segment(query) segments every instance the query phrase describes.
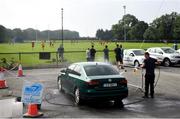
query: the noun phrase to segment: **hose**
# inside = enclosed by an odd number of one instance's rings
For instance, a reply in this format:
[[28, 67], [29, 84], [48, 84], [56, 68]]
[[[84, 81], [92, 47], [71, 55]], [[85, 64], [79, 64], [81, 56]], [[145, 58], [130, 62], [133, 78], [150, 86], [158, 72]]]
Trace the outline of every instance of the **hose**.
[[[76, 105], [67, 104], [59, 103], [52, 102], [49, 100], [54, 99], [57, 97], [53, 97], [52, 94], [53, 93], [46, 93], [45, 96], [45, 98], [44, 98], [46, 102], [52, 105], [66, 106], [76, 107]], [[47, 99], [48, 94], [50, 97], [50, 99]]]

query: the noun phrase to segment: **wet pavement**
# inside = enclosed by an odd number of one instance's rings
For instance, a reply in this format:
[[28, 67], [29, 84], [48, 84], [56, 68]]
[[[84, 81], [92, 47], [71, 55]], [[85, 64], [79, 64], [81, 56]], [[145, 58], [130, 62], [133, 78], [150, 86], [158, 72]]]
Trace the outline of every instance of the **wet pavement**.
[[[153, 99], [149, 98], [145, 100], [141, 98], [143, 94], [137, 87], [141, 87], [142, 87], [142, 74], [141, 70], [134, 72], [132, 68], [126, 68], [127, 72], [123, 74], [127, 79], [130, 85], [129, 86], [129, 97], [123, 101], [125, 105], [125, 109], [120, 109], [113, 106], [113, 102], [99, 103], [92, 103], [88, 104], [88, 103], [78, 107], [74, 106], [74, 102], [72, 97], [66, 94], [58, 92], [57, 87], [56, 80], [57, 82], [57, 76], [60, 70], [61, 69], [42, 69], [24, 70], [25, 77], [19, 78], [16, 77], [16, 72], [11, 72], [11, 74], [7, 75], [7, 81], [9, 86], [9, 90], [13, 91], [11, 97], [16, 96], [21, 96], [21, 92], [24, 81], [40, 82], [45, 86], [43, 95], [44, 99], [42, 105], [41, 110], [44, 114], [44, 117], [53, 118], [61, 117], [76, 118], [148, 118], [146, 117], [153, 118], [164, 118], [166, 117], [171, 118], [175, 118], [180, 117], [180, 112], [179, 114], [180, 106], [180, 86], [179, 88], [180, 82], [180, 72], [179, 67], [172, 67], [168, 68], [160, 67], [161, 70], [156, 69], [156, 76], [156, 80], [158, 80], [157, 85], [155, 88], [155, 98]], [[19, 112], [18, 116], [16, 112], [18, 110], [13, 110], [11, 116], [14, 117], [23, 117], [19, 115], [23, 112]], [[2, 117], [2, 113], [0, 113], [0, 117]], [[135, 88], [131, 85], [137, 86]], [[25, 108], [23, 111], [25, 112]], [[48, 101], [47, 103], [46, 98]], [[6, 114], [9, 115], [11, 114]]]

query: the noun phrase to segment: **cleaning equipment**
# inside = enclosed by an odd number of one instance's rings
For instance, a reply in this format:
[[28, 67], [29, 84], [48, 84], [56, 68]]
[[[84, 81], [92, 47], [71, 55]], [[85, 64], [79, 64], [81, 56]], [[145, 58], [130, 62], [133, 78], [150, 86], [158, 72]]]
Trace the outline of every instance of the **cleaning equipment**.
[[23, 77], [24, 76], [23, 73], [22, 66], [23, 65], [19, 64], [18, 71], [18, 77]]
[[1, 67], [0, 68], [0, 89], [4, 89], [8, 88], [7, 84], [6, 83], [6, 79], [5, 81], [4, 74], [5, 70]]
[[42, 112], [38, 112], [38, 109], [37, 104], [28, 104], [28, 109], [27, 113], [26, 113], [22, 116], [25, 118], [37, 118], [43, 116], [43, 113]]

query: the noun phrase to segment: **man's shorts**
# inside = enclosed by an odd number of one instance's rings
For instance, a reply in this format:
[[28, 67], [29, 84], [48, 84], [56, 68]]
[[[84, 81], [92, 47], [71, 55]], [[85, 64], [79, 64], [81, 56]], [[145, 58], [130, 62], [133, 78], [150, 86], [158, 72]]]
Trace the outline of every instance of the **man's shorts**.
[[122, 62], [122, 58], [118, 56], [116, 56], [116, 61], [118, 62]]

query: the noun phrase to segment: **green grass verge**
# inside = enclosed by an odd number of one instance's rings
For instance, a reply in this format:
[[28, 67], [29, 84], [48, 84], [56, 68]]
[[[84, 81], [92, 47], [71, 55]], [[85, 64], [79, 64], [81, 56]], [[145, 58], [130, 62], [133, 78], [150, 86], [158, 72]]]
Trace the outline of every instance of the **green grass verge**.
[[[40, 41], [39, 42], [35, 43], [35, 46], [33, 50], [30, 43], [17, 43], [13, 45], [7, 44], [0, 44], [0, 53], [9, 53], [28, 52], [55, 52], [61, 43], [62, 42], [56, 42], [54, 45], [54, 47], [50, 47], [49, 44], [49, 42], [45, 43], [45, 48], [46, 49], [42, 50]], [[52, 54], [51, 55], [51, 60], [39, 60], [39, 54], [22, 54], [21, 57], [21, 63], [25, 66], [32, 66], [48, 64], [56, 64], [56, 62], [52, 62], [53, 59], [56, 59], [56, 54], [54, 53]], [[90, 48], [92, 44], [91, 43], [90, 41], [80, 41], [77, 43], [72, 43], [69, 41], [64, 41], [64, 45], [65, 51], [85, 51], [88, 47]], [[124, 49], [139, 48], [146, 49], [150, 47], [163, 47], [161, 46], [168, 47], [172, 47], [173, 44], [169, 43], [170, 44], [158, 43], [120, 43], [119, 41], [119, 44], [122, 44]], [[86, 61], [86, 56], [85, 52], [81, 52], [83, 53], [65, 53], [64, 56], [67, 61], [72, 62]], [[9, 61], [13, 57], [15, 61], [19, 61], [19, 55], [17, 54], [1, 54], [0, 56], [0, 60], [1, 58], [5, 58]], [[98, 42], [94, 42], [95, 48], [97, 50], [103, 50], [104, 46], [105, 45], [102, 45]], [[99, 61], [103, 61], [103, 54], [102, 52], [98, 52], [96, 55], [96, 60]], [[108, 44], [109, 49], [112, 50], [116, 47], [116, 44], [113, 42]], [[113, 62], [115, 60], [113, 51], [110, 54], [110, 61], [112, 61]]]

